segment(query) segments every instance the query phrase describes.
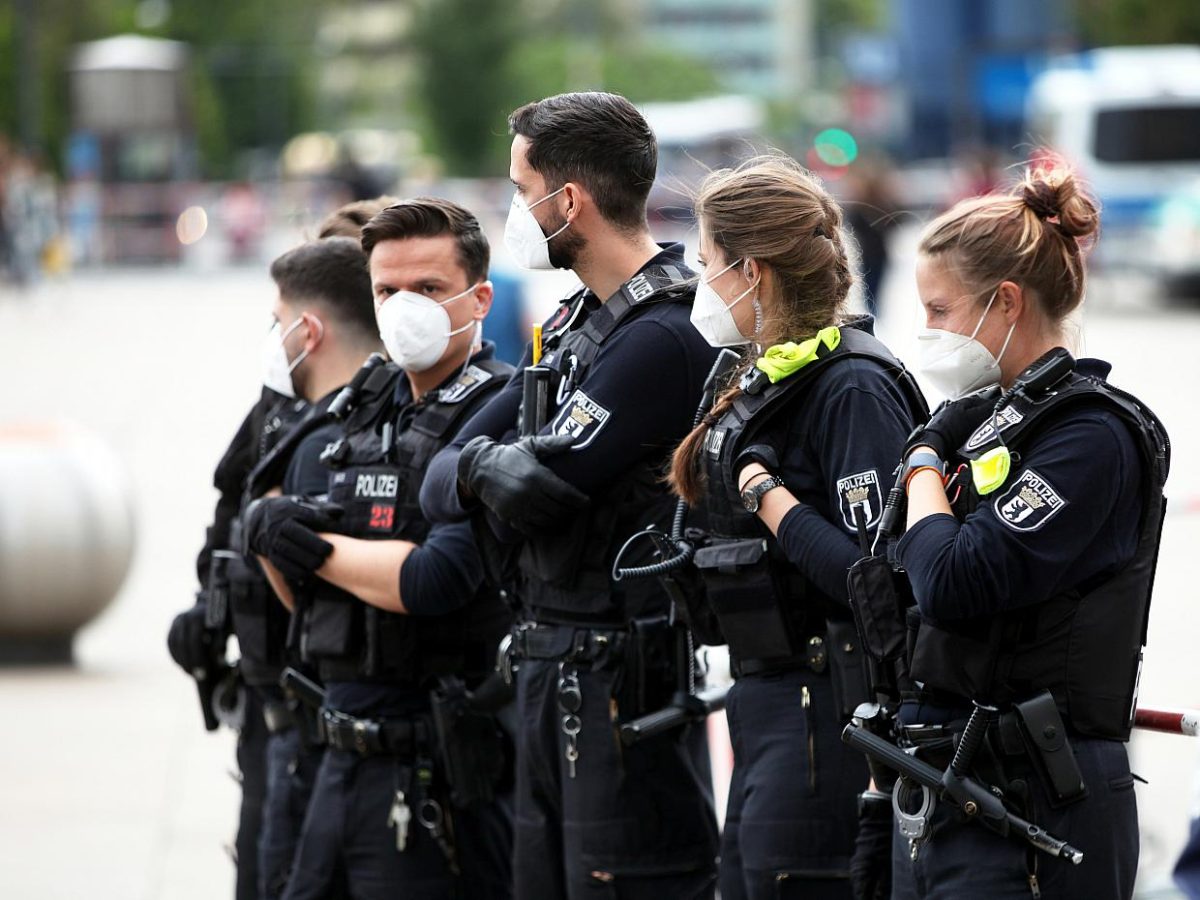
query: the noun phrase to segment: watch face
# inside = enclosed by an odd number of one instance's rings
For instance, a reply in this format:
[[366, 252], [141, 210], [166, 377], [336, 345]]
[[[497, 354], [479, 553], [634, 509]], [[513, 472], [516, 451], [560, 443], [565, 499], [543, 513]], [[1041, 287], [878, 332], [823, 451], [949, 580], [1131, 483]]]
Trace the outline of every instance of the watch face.
[[753, 490], [747, 490], [741, 494], [742, 503], [746, 511], [753, 513], [758, 511], [759, 503], [759, 495]]

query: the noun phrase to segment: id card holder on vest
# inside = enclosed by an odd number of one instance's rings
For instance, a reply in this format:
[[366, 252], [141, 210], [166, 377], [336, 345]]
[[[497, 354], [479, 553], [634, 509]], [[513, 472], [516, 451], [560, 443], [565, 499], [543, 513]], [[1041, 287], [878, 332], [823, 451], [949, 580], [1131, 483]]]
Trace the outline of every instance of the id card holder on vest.
[[343, 527], [346, 534], [366, 538], [391, 536], [396, 526], [396, 513], [401, 484], [398, 470], [393, 466], [362, 466], [334, 473], [330, 477], [329, 499], [345, 508]]

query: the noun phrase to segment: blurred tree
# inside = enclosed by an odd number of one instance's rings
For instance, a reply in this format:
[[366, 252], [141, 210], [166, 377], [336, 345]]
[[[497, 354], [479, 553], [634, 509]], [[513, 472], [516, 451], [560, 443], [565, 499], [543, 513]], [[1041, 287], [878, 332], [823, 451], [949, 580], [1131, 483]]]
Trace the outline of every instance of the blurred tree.
[[522, 103], [570, 90], [604, 89], [621, 93], [635, 102], [688, 99], [719, 91], [718, 78], [698, 60], [638, 41], [613, 6], [570, 1], [539, 14], [514, 15], [514, 8], [480, 0], [437, 0], [427, 6], [413, 39], [423, 56], [420, 71], [421, 106], [431, 150], [441, 155], [450, 173], [460, 175], [496, 175], [506, 171], [509, 145], [506, 122], [508, 113]]
[[1097, 46], [1118, 45], [1200, 43], [1200, 4], [1193, 0], [1074, 0], [1075, 19], [1086, 43]]
[[[30, 0], [24, 3], [0, 2], [0, 133], [20, 134], [18, 97], [23, 79], [36, 79], [38, 141], [56, 163], [70, 127], [69, 64], [73, 45], [125, 32], [184, 41], [191, 46], [193, 65], [189, 86], [206, 175], [231, 176], [240, 152], [255, 147], [278, 148], [291, 134], [310, 126], [313, 104], [311, 65], [318, 10], [340, 0], [220, 0], [204, 3], [194, 0], [160, 3], [156, 17], [146, 18], [147, 0]], [[32, 35], [33, 51], [16, 52], [23, 26]], [[35, 61], [32, 72], [21, 68], [23, 58]]]
[[506, 74], [511, 55], [519, 42], [522, 21], [509, 4], [486, 0], [435, 0], [426, 4], [415, 26], [411, 44], [421, 53], [419, 104], [430, 149], [442, 157], [451, 173], [475, 175], [487, 170], [497, 159], [497, 136], [504, 134], [504, 117], [510, 106], [512, 89]]

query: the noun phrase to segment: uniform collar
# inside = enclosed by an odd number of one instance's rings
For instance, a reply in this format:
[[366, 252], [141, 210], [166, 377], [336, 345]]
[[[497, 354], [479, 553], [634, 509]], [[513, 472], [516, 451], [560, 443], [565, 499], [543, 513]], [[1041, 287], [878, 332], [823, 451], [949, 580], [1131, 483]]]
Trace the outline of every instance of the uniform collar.
[[[397, 404], [403, 406], [412, 402], [411, 385], [407, 377], [402, 377], [397, 380], [395, 392], [395, 399]], [[468, 361], [468, 365], [493, 359], [495, 355], [495, 343], [485, 339], [480, 349], [473, 354]], [[443, 382], [423, 396], [436, 397], [439, 391], [450, 385], [460, 377], [463, 369], [459, 368], [453, 371]]]
[[1112, 364], [1106, 361], [1095, 358], [1084, 357], [1080, 358], [1076, 361], [1076, 372], [1081, 376], [1097, 378], [1106, 382], [1112, 369]]
[[852, 316], [840, 323], [840, 328], [852, 328], [874, 336], [874, 331], [875, 319], [872, 315], [866, 314]]

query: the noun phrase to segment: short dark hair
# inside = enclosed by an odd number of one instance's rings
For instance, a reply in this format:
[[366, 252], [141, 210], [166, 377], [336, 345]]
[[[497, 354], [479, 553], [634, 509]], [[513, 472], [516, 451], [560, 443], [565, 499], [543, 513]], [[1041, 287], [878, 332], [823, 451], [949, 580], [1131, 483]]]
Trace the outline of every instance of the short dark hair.
[[627, 229], [646, 228], [646, 201], [655, 177], [657, 165], [657, 143], [653, 132], [640, 112], [623, 96], [603, 92], [576, 92], [557, 95], [522, 106], [509, 116], [510, 131], [529, 140], [527, 162], [546, 180], [548, 189], [555, 190], [570, 180], [579, 183], [590, 193], [603, 217], [615, 225]]
[[456, 239], [461, 264], [470, 282], [475, 283], [487, 278], [490, 259], [490, 247], [477, 219], [472, 213], [457, 203], [442, 198], [416, 197], [387, 207], [370, 220], [362, 229], [361, 247], [368, 260], [375, 246], [385, 241], [448, 235]]
[[284, 253], [272, 262], [269, 272], [285, 302], [296, 303], [311, 301], [321, 305], [325, 313], [337, 321], [339, 326], [349, 329], [358, 340], [379, 341], [370, 279], [364, 256], [358, 241], [348, 237], [331, 237], [305, 243]]
[[318, 238], [326, 238], [336, 236], [343, 236], [358, 239], [363, 226], [383, 209], [398, 202], [398, 198], [385, 195], [373, 199], [353, 201], [342, 206], [327, 216], [319, 226]]

